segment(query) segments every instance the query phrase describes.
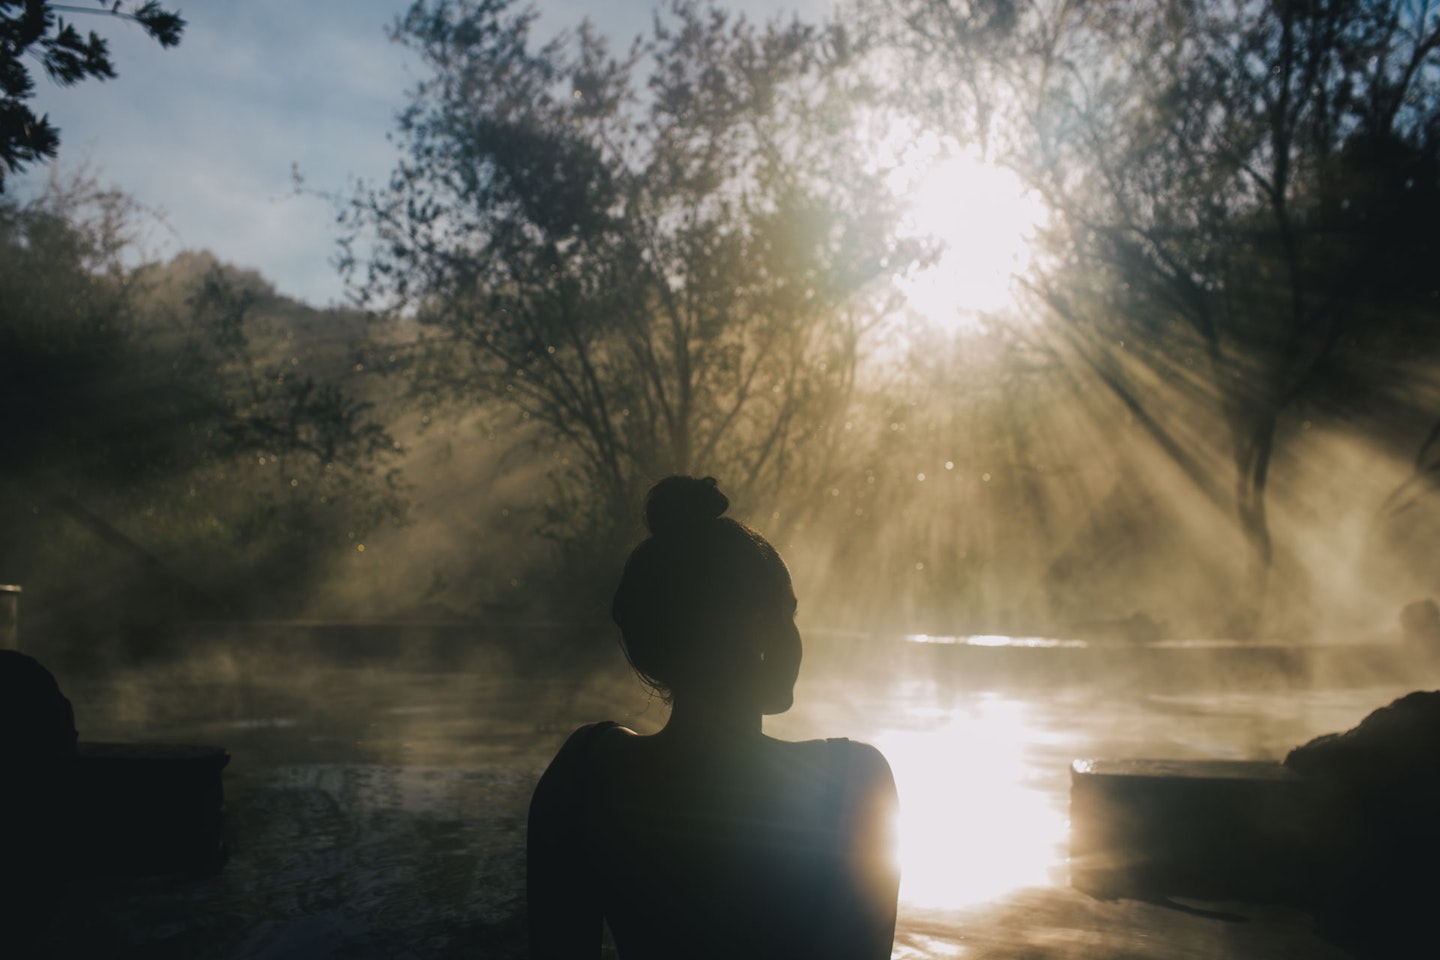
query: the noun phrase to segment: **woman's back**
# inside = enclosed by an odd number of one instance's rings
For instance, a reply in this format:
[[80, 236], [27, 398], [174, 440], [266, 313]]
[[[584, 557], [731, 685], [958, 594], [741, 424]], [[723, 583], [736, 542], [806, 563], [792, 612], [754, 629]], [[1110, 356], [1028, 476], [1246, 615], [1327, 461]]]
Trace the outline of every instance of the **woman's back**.
[[603, 921], [608, 921], [624, 960], [679, 958], [742, 960], [881, 960], [891, 953], [898, 882], [890, 839], [896, 794], [888, 765], [874, 748], [841, 740], [787, 743], [763, 736], [763, 717], [789, 710], [803, 654], [790, 575], [775, 548], [752, 529], [722, 515], [729, 503], [711, 478], [669, 477], [651, 489], [644, 512], [651, 535], [631, 552], [611, 607], [625, 654], [637, 675], [665, 698], [671, 708], [663, 731], [645, 738], [609, 722], [581, 728], [566, 742], [535, 790], [530, 812], [527, 889], [534, 959], [598, 957]]
[[[565, 838], [545, 855], [531, 844], [532, 882], [544, 882], [547, 861], [555, 872], [577, 876], [609, 924], [624, 960], [677, 957], [871, 958], [888, 956], [893, 931], [895, 878], [887, 829], [895, 790], [883, 758], [872, 748], [845, 740], [788, 743], [757, 735], [716, 742], [678, 736], [641, 737], [613, 724], [599, 724], [579, 730], [558, 756], [535, 793], [530, 836]], [[593, 946], [576, 955], [595, 955]]]

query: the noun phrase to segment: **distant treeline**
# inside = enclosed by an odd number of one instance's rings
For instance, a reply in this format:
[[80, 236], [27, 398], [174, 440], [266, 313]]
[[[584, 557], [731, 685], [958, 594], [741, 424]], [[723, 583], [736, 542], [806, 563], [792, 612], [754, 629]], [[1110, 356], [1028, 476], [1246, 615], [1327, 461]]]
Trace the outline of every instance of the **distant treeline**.
[[23, 585], [22, 636], [49, 634], [100, 652], [153, 647], [174, 620], [304, 609], [319, 577], [377, 526], [404, 520], [405, 499], [393, 473], [398, 452], [377, 403], [381, 394], [359, 372], [367, 334], [365, 317], [351, 310], [316, 311], [278, 296], [255, 274], [222, 264], [209, 254], [186, 252], [165, 263], [138, 262], [137, 235], [151, 223], [125, 196], [78, 177], [24, 202], [8, 197], [0, 205], [0, 395], [6, 455], [0, 464], [0, 579]]

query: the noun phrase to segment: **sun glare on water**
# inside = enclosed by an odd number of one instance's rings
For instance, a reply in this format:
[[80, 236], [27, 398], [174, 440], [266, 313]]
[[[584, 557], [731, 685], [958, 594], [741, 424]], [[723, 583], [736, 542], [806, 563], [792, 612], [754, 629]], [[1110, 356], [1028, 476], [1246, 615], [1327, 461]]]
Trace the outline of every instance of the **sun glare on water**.
[[1015, 305], [1015, 279], [1031, 268], [1031, 244], [1045, 213], [1042, 202], [1026, 190], [1015, 173], [960, 150], [958, 145], [940, 138], [922, 137], [902, 148], [882, 151], [891, 160], [887, 183], [906, 205], [900, 235], [937, 241], [943, 246], [937, 262], [900, 280], [909, 308], [925, 320], [951, 330], [976, 325], [982, 314], [1002, 311]]
[[997, 698], [981, 700], [961, 710], [937, 712], [928, 728], [882, 733], [874, 742], [890, 761], [900, 798], [898, 854], [901, 870], [901, 900], [921, 908], [960, 909], [992, 900], [1023, 887], [1053, 885], [1069, 829], [1064, 811], [1056, 808], [1044, 792], [1028, 782], [1030, 773], [1024, 762], [1025, 747], [1035, 744], [1039, 733], [1026, 722], [1024, 702]]

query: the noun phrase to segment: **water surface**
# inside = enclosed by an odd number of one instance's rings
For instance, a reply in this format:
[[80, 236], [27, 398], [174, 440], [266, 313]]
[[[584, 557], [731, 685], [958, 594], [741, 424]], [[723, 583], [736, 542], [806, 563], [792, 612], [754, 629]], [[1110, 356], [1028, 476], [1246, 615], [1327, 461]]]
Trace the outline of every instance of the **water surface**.
[[[523, 957], [523, 852], [525, 810], [534, 782], [563, 738], [579, 723], [611, 717], [648, 732], [663, 722], [664, 706], [615, 672], [576, 682], [557, 668], [516, 671], [500, 656], [417, 658], [362, 663], [237, 645], [232, 641], [167, 668], [118, 671], [102, 681], [68, 683], [83, 739], [197, 742], [227, 747], [234, 758], [226, 774], [231, 860], [217, 878], [94, 882], [54, 940], [61, 953], [238, 959], [292, 957]], [[818, 635], [810, 641], [794, 711], [767, 721], [767, 732], [788, 739], [843, 735], [877, 744], [890, 760], [901, 795], [898, 854], [904, 880], [896, 957], [1117, 956], [1266, 956], [1293, 943], [1303, 956], [1327, 956], [1303, 917], [1263, 910], [1239, 923], [1133, 904], [1102, 904], [1069, 890], [1065, 859], [1069, 765], [1077, 757], [1280, 759], [1289, 748], [1321, 733], [1344, 729], [1409, 687], [1364, 677], [1359, 685], [1297, 685], [1255, 673], [1247, 685], [1223, 673], [1178, 684], [1169, 670], [1148, 681], [1107, 682], [1070, 647], [1017, 643], [1011, 662], [992, 659], [1004, 643], [941, 644]]]

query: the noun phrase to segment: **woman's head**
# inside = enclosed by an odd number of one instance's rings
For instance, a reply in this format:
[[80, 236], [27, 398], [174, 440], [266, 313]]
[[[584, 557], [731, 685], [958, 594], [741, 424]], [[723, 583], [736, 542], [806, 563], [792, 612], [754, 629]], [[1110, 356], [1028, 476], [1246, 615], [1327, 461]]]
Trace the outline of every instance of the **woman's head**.
[[787, 710], [800, 659], [800, 641], [793, 622], [795, 600], [788, 571], [778, 553], [758, 532], [724, 515], [729, 503], [712, 478], [673, 476], [656, 483], [647, 496], [644, 515], [651, 535], [637, 546], [628, 559], [611, 607], [628, 661], [642, 678], [666, 695], [702, 692], [720, 696], [753, 697], [764, 714]]

